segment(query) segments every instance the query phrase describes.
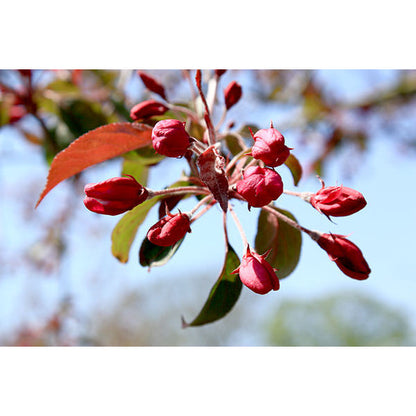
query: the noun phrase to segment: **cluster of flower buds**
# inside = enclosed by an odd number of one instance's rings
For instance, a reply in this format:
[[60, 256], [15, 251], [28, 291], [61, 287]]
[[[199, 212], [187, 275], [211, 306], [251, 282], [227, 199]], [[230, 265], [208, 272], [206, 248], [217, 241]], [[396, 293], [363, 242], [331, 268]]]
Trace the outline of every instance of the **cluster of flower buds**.
[[[207, 125], [203, 137], [191, 137], [190, 123], [175, 119], [163, 118], [170, 106], [151, 99], [137, 104], [131, 110], [131, 118], [136, 121], [162, 116], [153, 126], [151, 137], [154, 151], [163, 156], [174, 158], [185, 157], [190, 169], [189, 185], [157, 191], [153, 191], [141, 185], [132, 177], [115, 178], [96, 184], [90, 184], [85, 187], [85, 206], [93, 212], [110, 215], [117, 215], [132, 209], [146, 200], [161, 195], [167, 198], [176, 198], [174, 205], [179, 202], [182, 196], [193, 194], [199, 196], [200, 200], [190, 212], [172, 214], [166, 207], [166, 214], [148, 230], [147, 237], [152, 244], [163, 247], [173, 246], [191, 231], [191, 224], [217, 202], [224, 212], [224, 224], [229, 210], [239, 229], [246, 251], [239, 266], [233, 273], [238, 274], [242, 283], [257, 294], [265, 294], [279, 289], [280, 285], [276, 270], [266, 259], [270, 250], [261, 255], [251, 248], [229, 200], [235, 199], [247, 203], [248, 210], [252, 207], [264, 209], [296, 229], [307, 233], [324, 249], [344, 274], [355, 279], [362, 280], [368, 277], [370, 269], [359, 248], [343, 236], [335, 234], [326, 234], [306, 229], [273, 208], [272, 203], [285, 193], [300, 197], [326, 216], [346, 216], [361, 210], [366, 204], [363, 194], [343, 186], [326, 187], [322, 180], [322, 188], [316, 193], [285, 191], [281, 176], [274, 170], [286, 163], [293, 149], [286, 145], [284, 136], [271, 123], [269, 128], [261, 129], [254, 133], [250, 130], [253, 141], [251, 148], [240, 139], [242, 150], [225, 163], [226, 157], [221, 154], [222, 139], [227, 135], [220, 132], [219, 126], [213, 127], [211, 112], [202, 90], [200, 75], [197, 71], [196, 83], [206, 110], [200, 123]], [[241, 99], [242, 87], [233, 80], [224, 91], [224, 101], [225, 113]], [[165, 88], [157, 80], [142, 72], [138, 72], [146, 87], [166, 100]], [[226, 70], [216, 70], [214, 75], [217, 84]], [[186, 107], [182, 116], [189, 117], [191, 110]], [[195, 111], [191, 118], [193, 122], [199, 118]]]

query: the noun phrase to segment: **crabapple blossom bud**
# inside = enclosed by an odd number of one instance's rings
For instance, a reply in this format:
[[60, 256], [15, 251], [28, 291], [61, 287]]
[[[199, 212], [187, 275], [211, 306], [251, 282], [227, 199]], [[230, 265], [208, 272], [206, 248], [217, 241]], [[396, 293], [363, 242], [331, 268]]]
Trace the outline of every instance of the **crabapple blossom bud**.
[[261, 207], [267, 205], [273, 200], [277, 199], [283, 192], [283, 183], [279, 174], [273, 170], [268, 168], [264, 168], [257, 166], [252, 166], [243, 171], [243, 179], [236, 183], [236, 191], [248, 202], [249, 206], [256, 207]]
[[325, 250], [332, 261], [334, 261], [343, 273], [352, 278], [359, 280], [364, 280], [368, 278], [371, 271], [360, 249], [354, 244], [343, 236], [335, 234], [321, 234], [317, 242], [321, 248]]
[[146, 88], [162, 97], [163, 99], [167, 100], [165, 92], [164, 86], [157, 81], [152, 77], [141, 71], [137, 72], [140, 77]]
[[153, 146], [157, 153], [171, 157], [180, 157], [184, 155], [190, 144], [190, 137], [184, 128], [185, 123], [175, 119], [160, 120], [154, 127], [152, 131], [152, 138]]
[[185, 236], [187, 232], [191, 232], [190, 223], [190, 219], [188, 215], [180, 212], [177, 214], [173, 214], [169, 213], [150, 228], [147, 234], [148, 240], [152, 243], [159, 246], [168, 247], [173, 245]]
[[258, 294], [265, 294], [273, 290], [278, 290], [280, 286], [278, 278], [275, 273], [275, 269], [265, 260], [265, 258], [271, 250], [262, 255], [252, 252], [248, 246], [247, 250], [242, 259], [240, 266], [231, 273], [234, 274], [239, 273], [239, 277], [243, 284], [253, 291]]
[[216, 69], [215, 72], [216, 77], [219, 78], [228, 70], [224, 70]]
[[130, 175], [126, 177], [116, 177], [94, 184], [87, 184], [84, 189], [86, 196], [83, 201], [86, 208], [96, 213], [108, 215], [117, 215], [129, 210], [140, 204], [146, 200], [148, 196], [148, 191]]
[[286, 161], [290, 154], [291, 149], [286, 146], [284, 137], [271, 123], [271, 127], [267, 129], [261, 129], [253, 136], [254, 144], [251, 151], [251, 155], [256, 159], [262, 160], [267, 166], [274, 167], [280, 166]]
[[310, 202], [315, 209], [328, 216], [336, 216], [334, 217], [347, 216], [356, 213], [365, 207], [367, 203], [363, 195], [357, 191], [348, 187], [338, 186], [325, 187], [324, 183], [322, 181], [322, 188], [310, 197]]
[[242, 95], [242, 86], [235, 81], [232, 81], [226, 88], [224, 91], [224, 95], [226, 108], [227, 110], [229, 109], [237, 103], [240, 99]]
[[134, 120], [139, 120], [159, 115], [163, 115], [168, 109], [164, 104], [159, 102], [155, 100], [149, 100], [138, 103], [133, 107], [130, 112], [130, 117]]

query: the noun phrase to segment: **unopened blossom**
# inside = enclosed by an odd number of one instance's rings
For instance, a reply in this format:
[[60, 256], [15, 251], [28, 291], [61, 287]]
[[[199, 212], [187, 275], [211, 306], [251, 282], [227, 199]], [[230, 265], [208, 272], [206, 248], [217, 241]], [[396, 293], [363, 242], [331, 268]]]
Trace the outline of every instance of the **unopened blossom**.
[[322, 184], [322, 188], [310, 197], [310, 202], [314, 208], [325, 215], [337, 217], [350, 215], [359, 211], [365, 207], [367, 203], [363, 195], [359, 192], [350, 188], [342, 186], [335, 186], [325, 187], [323, 182]]
[[145, 86], [151, 91], [157, 94], [166, 100], [166, 95], [164, 86], [155, 79], [144, 72], [140, 71], [137, 72]]
[[237, 192], [248, 202], [249, 206], [256, 207], [262, 207], [277, 199], [283, 192], [283, 183], [279, 174], [272, 169], [259, 167], [260, 166], [252, 166], [243, 171], [243, 179], [237, 182], [236, 187]]
[[317, 242], [321, 248], [325, 250], [332, 261], [334, 261], [343, 273], [352, 278], [359, 280], [364, 280], [368, 278], [371, 271], [360, 249], [353, 243], [344, 236], [335, 234], [321, 234]]
[[130, 117], [134, 120], [140, 120], [148, 118], [154, 116], [162, 115], [169, 109], [164, 104], [159, 102], [155, 100], [147, 100], [137, 104], [133, 107], [130, 112]]
[[271, 123], [271, 127], [267, 129], [262, 129], [256, 132], [253, 136], [254, 144], [251, 151], [251, 155], [256, 159], [262, 160], [267, 166], [274, 167], [282, 165], [287, 159], [289, 157], [291, 148], [286, 146], [284, 137]]
[[187, 232], [191, 232], [190, 223], [190, 219], [188, 215], [184, 213], [173, 214], [169, 213], [161, 219], [149, 229], [147, 236], [148, 240], [152, 243], [159, 246], [168, 247], [173, 245], [184, 237]]
[[224, 91], [224, 96], [226, 108], [227, 110], [229, 109], [237, 103], [240, 99], [242, 95], [242, 86], [235, 81], [232, 81], [226, 88]]
[[117, 215], [132, 209], [146, 200], [148, 196], [148, 191], [130, 175], [125, 177], [117, 177], [93, 184], [87, 184], [84, 189], [86, 196], [83, 201], [86, 208], [98, 214], [113, 215]]
[[157, 153], [170, 157], [180, 157], [185, 154], [190, 144], [190, 137], [185, 128], [185, 123], [175, 119], [160, 120], [153, 128], [152, 133], [152, 143], [154, 148]]
[[255, 252], [252, 252], [248, 246], [246, 252], [242, 258], [240, 266], [231, 273], [234, 274], [238, 273], [241, 281], [247, 287], [258, 294], [265, 294], [273, 290], [278, 290], [280, 286], [278, 278], [276, 275], [275, 270], [265, 259], [269, 252], [265, 253], [264, 255], [260, 255]]

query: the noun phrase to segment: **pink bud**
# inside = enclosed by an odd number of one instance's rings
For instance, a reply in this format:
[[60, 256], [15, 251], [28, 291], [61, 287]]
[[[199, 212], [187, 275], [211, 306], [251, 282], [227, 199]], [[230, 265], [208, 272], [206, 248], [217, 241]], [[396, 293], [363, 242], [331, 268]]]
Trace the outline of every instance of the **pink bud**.
[[190, 137], [186, 131], [183, 122], [173, 119], [159, 121], [154, 127], [152, 131], [152, 138], [153, 146], [157, 153], [171, 157], [179, 157], [184, 155], [190, 144]]
[[164, 86], [157, 81], [152, 77], [141, 71], [137, 72], [140, 77], [146, 88], [162, 97], [163, 99], [167, 100], [165, 92]]
[[328, 216], [333, 216], [337, 217], [350, 215], [359, 211], [365, 207], [367, 203], [363, 195], [357, 191], [348, 187], [338, 186], [325, 187], [324, 183], [322, 181], [322, 188], [311, 197], [310, 202], [315, 209]]
[[235, 81], [232, 81], [226, 88], [224, 91], [224, 95], [226, 108], [227, 110], [229, 109], [237, 103], [240, 99], [242, 95], [242, 86]]
[[265, 294], [273, 290], [278, 290], [280, 286], [279, 281], [272, 266], [265, 260], [268, 252], [261, 256], [253, 251], [252, 253], [248, 246], [246, 253], [243, 257], [240, 266], [231, 273], [234, 274], [239, 273], [239, 276], [243, 284], [253, 291], [258, 294]]
[[334, 234], [322, 234], [317, 241], [320, 247], [326, 251], [332, 261], [334, 261], [343, 273], [352, 278], [359, 280], [364, 280], [368, 278], [371, 271], [360, 249], [354, 244], [343, 236]]
[[162, 115], [169, 109], [165, 105], [157, 101], [153, 100], [147, 100], [137, 104], [131, 109], [130, 113], [130, 117], [134, 120], [139, 120], [148, 118], [154, 116]]
[[243, 171], [243, 179], [237, 182], [236, 189], [239, 194], [248, 202], [249, 206], [256, 207], [261, 207], [267, 205], [273, 200], [277, 199], [283, 192], [283, 183], [279, 174], [273, 170], [268, 168], [264, 168], [257, 166], [252, 166]]
[[86, 196], [83, 201], [86, 208], [98, 214], [113, 215], [117, 215], [132, 209], [146, 200], [148, 196], [148, 191], [131, 176], [129, 175], [126, 177], [116, 177], [94, 184], [87, 184], [84, 189]]
[[189, 215], [183, 213], [173, 214], [169, 213], [161, 219], [149, 229], [147, 236], [148, 240], [152, 243], [159, 246], [168, 247], [173, 245], [185, 236], [187, 232], [191, 232]]
[[290, 154], [291, 149], [286, 146], [284, 136], [277, 130], [273, 128], [271, 123], [270, 129], [260, 129], [253, 137], [255, 143], [252, 148], [251, 155], [256, 159], [262, 160], [267, 166], [274, 167], [280, 166], [286, 161]]

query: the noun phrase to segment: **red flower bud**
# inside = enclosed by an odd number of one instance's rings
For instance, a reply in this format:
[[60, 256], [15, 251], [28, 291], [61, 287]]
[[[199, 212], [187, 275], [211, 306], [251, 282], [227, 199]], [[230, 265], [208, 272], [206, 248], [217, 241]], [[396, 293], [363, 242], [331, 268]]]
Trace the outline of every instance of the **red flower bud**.
[[139, 120], [159, 115], [163, 115], [168, 109], [164, 104], [154, 100], [148, 100], [139, 103], [132, 107], [130, 113], [130, 117], [134, 120]]
[[108, 215], [117, 215], [129, 210], [140, 204], [146, 200], [149, 192], [131, 176], [129, 174], [128, 177], [116, 177], [94, 184], [87, 184], [84, 189], [85, 194], [88, 195], [84, 199], [84, 205], [90, 210], [96, 213]]
[[268, 204], [273, 200], [277, 199], [283, 192], [283, 183], [279, 174], [273, 170], [268, 168], [264, 168], [257, 166], [253, 166], [247, 168], [243, 173], [243, 179], [237, 182], [236, 189], [238, 193], [244, 197], [250, 206], [257, 207], [261, 207]]
[[284, 137], [278, 130], [274, 129], [272, 123], [270, 129], [261, 129], [254, 135], [252, 135], [255, 142], [251, 151], [251, 155], [256, 159], [262, 160], [267, 166], [274, 167], [280, 166], [286, 161], [290, 154], [291, 149], [286, 146]]
[[149, 229], [147, 236], [148, 240], [152, 243], [159, 246], [168, 247], [173, 245], [185, 236], [187, 232], [191, 232], [190, 223], [190, 219], [188, 215], [183, 213], [173, 214], [169, 213], [161, 219]]
[[332, 261], [334, 261], [343, 273], [352, 278], [359, 280], [363, 280], [367, 279], [371, 271], [360, 249], [354, 244], [343, 236], [334, 234], [322, 234], [317, 241], [320, 247], [326, 251]]
[[239, 101], [242, 95], [242, 86], [235, 81], [232, 81], [226, 88], [224, 91], [224, 95], [226, 108], [227, 110], [229, 109]]
[[165, 92], [164, 86], [157, 81], [152, 77], [143, 72], [139, 71], [137, 72], [140, 77], [146, 88], [162, 97], [163, 99], [167, 100]]
[[228, 70], [222, 70], [216, 69], [215, 72], [216, 77], [219, 78]]
[[253, 291], [258, 294], [265, 294], [272, 290], [278, 290], [280, 286], [279, 281], [275, 273], [275, 270], [265, 259], [269, 252], [262, 255], [253, 252], [252, 253], [248, 246], [246, 253], [243, 257], [240, 266], [231, 273], [234, 274], [239, 273], [239, 277], [243, 284]]
[[159, 121], [154, 127], [152, 131], [152, 138], [153, 146], [157, 153], [171, 157], [179, 157], [184, 155], [190, 144], [190, 137], [186, 131], [183, 122], [173, 119]]
[[328, 216], [333, 216], [337, 217], [350, 215], [357, 212], [366, 206], [367, 203], [363, 195], [357, 191], [348, 187], [338, 186], [325, 187], [324, 183], [322, 181], [322, 188], [310, 197], [310, 202], [315, 209]]

